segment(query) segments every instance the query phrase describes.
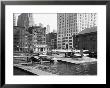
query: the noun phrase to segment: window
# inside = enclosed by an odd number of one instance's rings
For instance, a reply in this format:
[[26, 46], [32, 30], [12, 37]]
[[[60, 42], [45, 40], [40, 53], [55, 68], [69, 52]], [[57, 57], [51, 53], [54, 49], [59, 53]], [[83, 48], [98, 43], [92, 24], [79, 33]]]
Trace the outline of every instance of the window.
[[72, 40], [69, 40], [69, 42], [72, 42]]
[[68, 39], [68, 37], [65, 38]]
[[61, 44], [58, 44], [58, 46], [61, 46]]
[[58, 41], [58, 43], [61, 43], [61, 41]]
[[69, 37], [69, 39], [72, 39], [72, 37]]
[[72, 46], [68, 46], [71, 48], [72, 48]]
[[57, 36], [60, 37], [60, 35]]
[[58, 38], [58, 40], [61, 40], [61, 38]]
[[45, 37], [43, 40], [45, 41]]
[[65, 42], [68, 42], [68, 40], [65, 40]]
[[72, 45], [72, 43], [69, 43], [69, 45]]
[[65, 45], [65, 43], [61, 44], [64, 45]]

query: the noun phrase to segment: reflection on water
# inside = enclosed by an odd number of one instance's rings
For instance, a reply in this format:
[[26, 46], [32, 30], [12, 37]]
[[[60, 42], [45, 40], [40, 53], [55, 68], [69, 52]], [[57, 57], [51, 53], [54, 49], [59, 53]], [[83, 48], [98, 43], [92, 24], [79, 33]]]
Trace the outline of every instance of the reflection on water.
[[64, 75], [97, 75], [97, 63], [93, 63], [79, 64], [75, 64], [63, 62], [56, 62], [58, 63], [53, 64], [55, 63], [45, 63], [41, 64], [44, 66], [38, 66], [39, 69], [46, 71], [51, 72], [55, 74]]

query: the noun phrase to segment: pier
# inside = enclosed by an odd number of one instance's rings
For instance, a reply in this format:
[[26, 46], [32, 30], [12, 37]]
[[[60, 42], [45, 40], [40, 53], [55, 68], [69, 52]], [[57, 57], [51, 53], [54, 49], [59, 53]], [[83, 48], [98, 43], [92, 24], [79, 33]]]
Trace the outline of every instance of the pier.
[[[36, 75], [57, 75], [55, 74], [54, 74], [44, 71], [37, 69], [35, 68], [37, 67], [29, 66], [25, 66], [21, 64], [13, 64], [15, 65], [13, 66], [26, 71]], [[29, 64], [27, 63], [22, 63], [25, 64]]]

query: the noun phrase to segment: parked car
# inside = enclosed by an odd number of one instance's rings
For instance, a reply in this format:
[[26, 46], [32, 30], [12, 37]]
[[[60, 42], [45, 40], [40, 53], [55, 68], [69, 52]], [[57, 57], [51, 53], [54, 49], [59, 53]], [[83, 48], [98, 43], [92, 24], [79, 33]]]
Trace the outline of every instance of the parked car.
[[65, 57], [70, 57], [70, 58], [74, 57], [74, 54], [76, 53], [72, 52], [67, 52], [66, 54], [65, 52]]
[[74, 57], [77, 58], [81, 58], [83, 56], [89, 57], [89, 55], [90, 51], [88, 50], [82, 50], [82, 53], [81, 50], [74, 50]]
[[49, 59], [47, 55], [39, 55], [39, 59], [46, 62], [50, 62], [51, 61], [50, 57]]
[[74, 50], [74, 58], [81, 58], [80, 50]]
[[89, 55], [89, 57], [93, 58], [97, 58], [97, 52], [90, 52]]
[[32, 62], [40, 62], [39, 55], [40, 54], [35, 54], [29, 58]]
[[89, 57], [90, 51], [88, 50], [83, 50], [83, 56]]

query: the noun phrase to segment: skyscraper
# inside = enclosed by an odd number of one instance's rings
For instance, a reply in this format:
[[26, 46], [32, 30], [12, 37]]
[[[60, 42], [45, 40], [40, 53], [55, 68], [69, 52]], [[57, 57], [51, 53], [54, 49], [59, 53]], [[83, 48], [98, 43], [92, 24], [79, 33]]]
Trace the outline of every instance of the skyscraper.
[[57, 35], [58, 33], [57, 38], [57, 48], [60, 49], [67, 49], [72, 48], [73, 44], [72, 41], [73, 41], [72, 37], [73, 33], [77, 33], [77, 27], [76, 23], [77, 15], [76, 13], [72, 14], [74, 13], [58, 13], [57, 16]]
[[97, 14], [95, 13], [77, 13], [77, 25], [78, 33], [83, 30], [87, 28], [91, 28], [92, 27], [97, 26]]
[[46, 34], [50, 33], [50, 25], [47, 25]]
[[73, 46], [73, 42], [74, 42], [72, 37], [73, 35], [77, 35], [78, 33], [86, 28], [89, 28], [97, 25], [96, 22], [96, 13], [58, 13], [57, 16], [57, 48], [60, 49], [69, 49], [74, 48]]
[[27, 28], [33, 26], [34, 22], [33, 21], [32, 13], [22, 13], [22, 14], [18, 16], [17, 26], [23, 27]]
[[39, 26], [43, 27], [43, 24], [41, 23], [39, 23]]

